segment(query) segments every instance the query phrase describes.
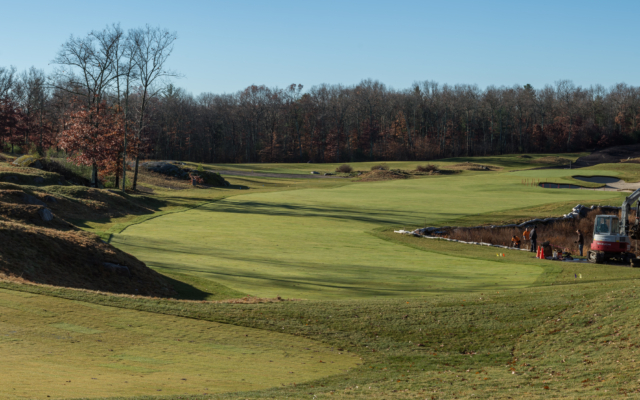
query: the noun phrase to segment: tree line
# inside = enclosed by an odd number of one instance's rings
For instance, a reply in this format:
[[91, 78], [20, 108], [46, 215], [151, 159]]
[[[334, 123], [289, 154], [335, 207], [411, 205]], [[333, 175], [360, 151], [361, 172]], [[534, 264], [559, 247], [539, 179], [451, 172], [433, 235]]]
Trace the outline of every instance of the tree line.
[[393, 89], [378, 81], [368, 79], [351, 86], [322, 84], [304, 91], [301, 83], [278, 89], [255, 85], [231, 94], [202, 93], [196, 96], [174, 85], [172, 79], [180, 75], [165, 68], [178, 35], [166, 29], [146, 27], [124, 31], [116, 24], [90, 33], [85, 37], [72, 37], [64, 43], [53, 60], [57, 68], [49, 75], [35, 68], [19, 73], [12, 67], [0, 67], [0, 141], [4, 148], [32, 148], [42, 153], [50, 148], [63, 148], [75, 162], [92, 166], [94, 185], [99, 176], [114, 175], [118, 181], [132, 169], [135, 188], [139, 161], [143, 158], [184, 160], [211, 163], [258, 162], [341, 162], [373, 160], [428, 160], [450, 157], [536, 152], [569, 152], [639, 142], [640, 88], [621, 83], [608, 88], [598, 84], [585, 89], [565, 79], [537, 89], [529, 85], [507, 87], [439, 84], [432, 81], [416, 82], [408, 89]]

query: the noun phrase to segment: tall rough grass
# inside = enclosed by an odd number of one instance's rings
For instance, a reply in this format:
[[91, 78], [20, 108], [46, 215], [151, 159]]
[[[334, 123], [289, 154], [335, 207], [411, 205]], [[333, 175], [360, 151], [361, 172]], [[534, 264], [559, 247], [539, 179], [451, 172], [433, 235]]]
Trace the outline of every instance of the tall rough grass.
[[[619, 213], [614, 211], [605, 211], [596, 209], [589, 211], [585, 217], [578, 219], [561, 221], [537, 225], [538, 238], [537, 241], [538, 245], [545, 241], [549, 241], [552, 247], [578, 255], [579, 251], [577, 242], [578, 236], [576, 232], [579, 228], [584, 235], [584, 255], [593, 241], [593, 228], [596, 216], [605, 214], [609, 215]], [[530, 243], [523, 240], [523, 228], [487, 228], [483, 229], [455, 228], [448, 233], [448, 237], [454, 239], [472, 242], [483, 242], [492, 244], [509, 246], [514, 235], [518, 236], [522, 241], [522, 248], [530, 248]], [[630, 221], [633, 221], [635, 217], [635, 211], [631, 211]], [[635, 251], [635, 243], [632, 243], [632, 250]]]
[[91, 179], [92, 169], [90, 166], [78, 165], [70, 161], [65, 156], [60, 158], [50, 158], [51, 161], [54, 161], [66, 169], [75, 174], [89, 180]]
[[421, 172], [435, 172], [439, 170], [437, 166], [435, 165], [429, 164], [425, 164], [427, 165], [419, 165], [416, 167], [416, 171]]

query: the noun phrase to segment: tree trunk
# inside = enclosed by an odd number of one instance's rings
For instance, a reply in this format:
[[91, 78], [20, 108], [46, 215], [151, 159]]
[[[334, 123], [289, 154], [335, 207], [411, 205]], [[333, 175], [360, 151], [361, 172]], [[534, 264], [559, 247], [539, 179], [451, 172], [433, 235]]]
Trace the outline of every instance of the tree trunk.
[[138, 169], [139, 165], [139, 155], [136, 155], [135, 161], [134, 176], [133, 180], [133, 184], [132, 186], [134, 191], [137, 190]]
[[92, 166], [91, 185], [92, 187], [97, 188], [98, 186], [98, 169], [96, 164], [94, 163]]

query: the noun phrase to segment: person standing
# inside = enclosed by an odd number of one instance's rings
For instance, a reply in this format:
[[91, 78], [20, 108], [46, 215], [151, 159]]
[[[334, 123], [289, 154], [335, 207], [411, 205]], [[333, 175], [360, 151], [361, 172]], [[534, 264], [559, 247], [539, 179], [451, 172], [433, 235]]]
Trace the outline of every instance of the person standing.
[[530, 251], [533, 252], [537, 250], [536, 248], [537, 246], [537, 226], [536, 228], [535, 224], [530, 232], [530, 239], [531, 247]]
[[580, 255], [582, 258], [583, 254], [584, 238], [582, 233], [579, 228], [576, 232], [578, 234], [578, 238], [576, 242], [578, 245]]
[[526, 227], [526, 228], [522, 235], [525, 242], [529, 241], [530, 239], [530, 232], [529, 227]]

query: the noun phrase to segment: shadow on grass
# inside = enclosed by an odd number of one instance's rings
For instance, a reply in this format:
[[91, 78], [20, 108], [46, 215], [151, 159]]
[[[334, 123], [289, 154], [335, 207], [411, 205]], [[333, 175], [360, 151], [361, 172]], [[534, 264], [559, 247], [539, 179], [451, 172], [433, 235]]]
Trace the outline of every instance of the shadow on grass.
[[[274, 216], [319, 217], [386, 225], [393, 224], [414, 224], [418, 226], [424, 221], [424, 217], [417, 214], [413, 217], [407, 213], [391, 210], [367, 208], [349, 208], [306, 206], [281, 203], [272, 203], [253, 201], [240, 201], [236, 200], [232, 202], [220, 202], [198, 208], [202, 211], [242, 214], [254, 214]], [[436, 218], [450, 220], [457, 219], [467, 214], [461, 213], [449, 213], [440, 211], [436, 213], [430, 210], [430, 219]]]
[[[324, 293], [325, 296], [356, 297], [385, 297], [414, 296], [418, 294], [454, 293], [480, 290], [489, 286], [499, 290], [526, 286], [532, 284], [535, 277], [523, 282], [514, 275], [520, 269], [515, 265], [502, 265], [500, 271], [494, 271], [490, 265], [476, 265], [477, 260], [471, 260], [455, 268], [431, 268], [427, 265], [412, 268], [372, 265], [364, 263], [310, 262], [283, 259], [262, 254], [253, 256], [242, 254], [222, 248], [193, 249], [186, 245], [179, 246], [166, 240], [127, 237], [126, 249], [135, 254], [153, 254], [153, 259], [146, 260], [148, 265], [162, 273], [178, 279], [205, 292], [228, 298], [237, 298], [238, 294], [224, 292], [230, 289], [223, 285], [205, 289], [206, 284], [218, 285], [218, 281], [234, 286], [250, 288], [250, 293], [266, 290], [286, 293], [291, 290], [304, 297], [304, 293], [311, 295]], [[211, 260], [194, 264], [182, 261], [168, 261], [162, 254], [167, 252], [187, 254]], [[232, 267], [238, 262], [255, 269]], [[195, 285], [193, 279], [199, 279], [199, 283]], [[199, 294], [195, 299], [200, 300], [203, 295]]]
[[130, 216], [140, 216], [153, 214], [169, 204], [168, 201], [148, 196], [135, 196], [117, 191], [110, 192], [119, 196], [119, 198], [103, 197], [98, 199], [107, 205], [106, 209], [97, 211], [90, 205], [86, 204], [87, 199], [83, 194], [65, 193], [65, 200], [69, 201], [74, 210], [59, 210], [54, 206], [54, 213], [60, 213], [64, 219], [80, 228], [91, 228], [88, 223], [108, 224], [112, 222], [114, 218], [120, 218]]
[[245, 293], [229, 288], [212, 280], [189, 274], [177, 273], [174, 269], [161, 266], [159, 271], [164, 277], [173, 287], [178, 294], [180, 299], [185, 300], [204, 300], [211, 301], [242, 298], [247, 296]]
[[165, 280], [169, 282], [173, 287], [178, 294], [180, 299], [189, 300], [204, 300], [208, 299], [212, 294], [199, 289], [187, 283], [170, 277], [165, 274]]

